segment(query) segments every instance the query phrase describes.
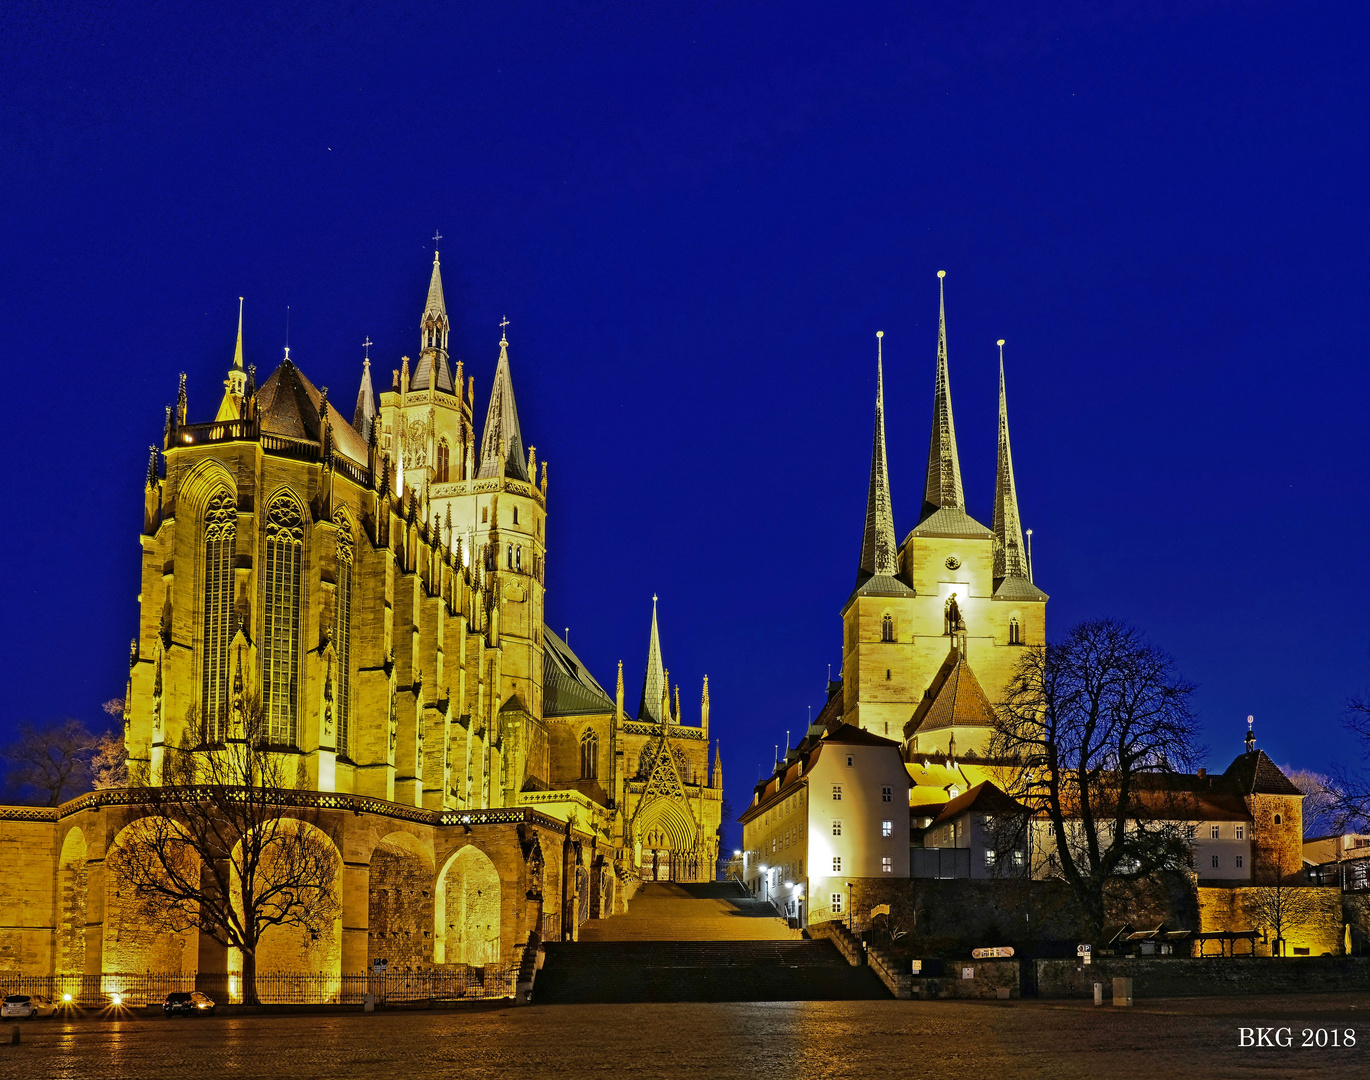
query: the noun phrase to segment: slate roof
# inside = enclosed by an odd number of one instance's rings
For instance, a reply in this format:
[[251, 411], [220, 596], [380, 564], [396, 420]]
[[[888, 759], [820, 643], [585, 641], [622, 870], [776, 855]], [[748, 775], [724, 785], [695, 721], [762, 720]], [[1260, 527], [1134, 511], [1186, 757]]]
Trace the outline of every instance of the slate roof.
[[940, 507], [927, 514], [911, 532], [910, 536], [982, 539], [993, 539], [992, 531], [974, 519], [961, 507]]
[[456, 395], [452, 375], [445, 355], [436, 350], [424, 348], [409, 384], [411, 391], [424, 390], [429, 388], [435, 357], [437, 360], [437, 390]]
[[[287, 357], [257, 390], [257, 404], [259, 424], [263, 432], [317, 443], [321, 440], [320, 407], [322, 395], [307, 377]], [[328, 406], [330, 421], [337, 450], [355, 463], [366, 466], [369, 458], [367, 442], [330, 402]]]
[[1257, 794], [1303, 796], [1303, 792], [1288, 779], [1263, 750], [1257, 750], [1237, 756], [1224, 774], [1224, 778], [1235, 785], [1242, 795]]
[[1006, 601], [1031, 602], [1045, 602], [1049, 596], [1024, 577], [1013, 576], [1004, 578], [995, 590], [992, 599]]
[[964, 656], [958, 649], [953, 648], [930, 687], [931, 695], [920, 702], [906, 730], [909, 735], [919, 731], [929, 731], [958, 726], [993, 726], [996, 721], [996, 713]]
[[543, 697], [544, 717], [613, 713], [616, 704], [580, 660], [549, 627], [544, 626]]

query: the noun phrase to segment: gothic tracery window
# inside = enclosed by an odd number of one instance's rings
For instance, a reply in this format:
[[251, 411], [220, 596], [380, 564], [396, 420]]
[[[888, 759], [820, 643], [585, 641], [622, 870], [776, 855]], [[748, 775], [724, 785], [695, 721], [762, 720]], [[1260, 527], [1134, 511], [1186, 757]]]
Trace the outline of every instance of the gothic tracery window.
[[1012, 646], [1021, 644], [1021, 635], [1018, 617], [1015, 615], [1010, 619], [1009, 628], [1009, 642]]
[[337, 666], [337, 750], [340, 755], [350, 758], [350, 710], [351, 698], [350, 667], [351, 617], [353, 590], [354, 545], [350, 523], [345, 515], [340, 513], [335, 516], [335, 523], [338, 527], [338, 561], [334, 637]]
[[236, 549], [236, 499], [224, 489], [210, 499], [204, 517], [203, 607], [202, 638], [202, 719], [206, 742], [221, 742], [225, 739], [229, 689], [230, 646], [234, 633], [234, 592], [233, 571]]
[[581, 779], [596, 779], [598, 762], [598, 737], [592, 729], [586, 729], [581, 738]]
[[267, 511], [264, 577], [261, 692], [267, 739], [272, 745], [294, 745], [296, 740], [301, 611], [301, 576], [304, 529], [299, 507], [291, 497], [283, 495], [273, 500]]
[[893, 620], [891, 614], [885, 613], [882, 620], [882, 642], [893, 642], [895, 639]]
[[450, 448], [445, 438], [439, 441], [437, 452], [437, 458], [435, 474], [435, 483], [446, 483], [449, 479]]

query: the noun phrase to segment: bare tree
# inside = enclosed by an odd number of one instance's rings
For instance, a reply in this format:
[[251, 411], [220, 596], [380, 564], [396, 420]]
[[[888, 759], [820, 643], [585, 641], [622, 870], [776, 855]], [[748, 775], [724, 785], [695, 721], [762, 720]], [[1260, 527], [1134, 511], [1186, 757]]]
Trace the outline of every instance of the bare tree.
[[1189, 700], [1194, 687], [1176, 674], [1172, 659], [1121, 621], [1105, 620], [1080, 623], [1059, 643], [1025, 650], [1011, 679], [989, 747], [989, 756], [999, 762], [1001, 786], [1050, 831], [1051, 851], [1047, 861], [1049, 873], [1069, 883], [1096, 938], [1101, 938], [1107, 917], [1105, 897], [1111, 882], [1139, 880], [1163, 871], [1187, 868], [1192, 858], [1185, 798], [1171, 779], [1191, 770], [1199, 754]]
[[1303, 835], [1305, 840], [1330, 835], [1337, 831], [1336, 798], [1335, 785], [1331, 777], [1306, 769], [1295, 769], [1287, 767], [1282, 770], [1293, 784], [1305, 795], [1302, 806]]
[[1258, 886], [1245, 892], [1242, 906], [1252, 924], [1265, 930], [1272, 937], [1271, 956], [1283, 955], [1285, 942], [1290, 933], [1302, 930], [1327, 932], [1342, 925], [1341, 897], [1323, 889], [1290, 882], [1279, 874], [1271, 874]]
[[129, 776], [127, 754], [122, 734], [107, 732], [97, 737], [94, 746], [91, 761], [92, 784], [95, 789], [122, 788], [128, 786]]
[[21, 724], [16, 739], [4, 748], [3, 755], [8, 765], [8, 781], [21, 798], [41, 801], [42, 805], [55, 806], [90, 788], [92, 760], [96, 739], [80, 720], [70, 719], [45, 725]]
[[[317, 936], [330, 931], [341, 910], [337, 897], [338, 855], [295, 790], [288, 786], [282, 758], [254, 734], [262, 731], [260, 701], [251, 699], [244, 710], [247, 739], [216, 748], [172, 751], [166, 759], [162, 785], [140, 785], [144, 814], [109, 858], [114, 871], [133, 891], [135, 902], [149, 925], [172, 934], [195, 928], [242, 956], [244, 1001], [257, 1003], [257, 954], [264, 934], [274, 927], [293, 927]], [[186, 716], [189, 731], [202, 730], [196, 706]]]
[[1356, 765], [1337, 764], [1327, 786], [1327, 813], [1332, 822], [1332, 831], [1343, 833], [1365, 831], [1370, 825], [1370, 699], [1352, 699], [1348, 704], [1345, 726], [1358, 737], [1362, 747], [1361, 761]]

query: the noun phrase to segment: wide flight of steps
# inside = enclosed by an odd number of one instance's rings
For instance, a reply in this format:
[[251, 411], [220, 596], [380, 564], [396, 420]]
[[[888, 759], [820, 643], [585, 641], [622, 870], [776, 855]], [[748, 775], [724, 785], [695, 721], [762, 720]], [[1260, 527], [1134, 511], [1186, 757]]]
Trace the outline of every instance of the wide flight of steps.
[[544, 965], [533, 986], [533, 1003], [833, 1000], [888, 998], [890, 993], [869, 968], [850, 966], [831, 941], [805, 939], [774, 916], [774, 910], [731, 884], [683, 885], [656, 883], [644, 885], [629, 905], [629, 913], [585, 924], [579, 942], [547, 944]]

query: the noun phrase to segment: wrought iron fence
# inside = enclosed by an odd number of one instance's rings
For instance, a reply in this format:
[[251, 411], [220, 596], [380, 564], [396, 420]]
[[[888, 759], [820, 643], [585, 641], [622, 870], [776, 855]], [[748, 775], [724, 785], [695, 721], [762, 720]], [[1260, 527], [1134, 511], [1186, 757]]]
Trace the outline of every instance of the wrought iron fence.
[[[361, 1005], [369, 993], [379, 1005], [439, 1001], [510, 998], [515, 995], [518, 966], [504, 965], [376, 974], [315, 975], [269, 972], [256, 975], [257, 998], [262, 1004]], [[0, 991], [4, 994], [42, 994], [59, 1004], [84, 1009], [123, 1009], [160, 1004], [169, 993], [199, 990], [220, 1004], [241, 1004], [245, 998], [241, 973], [164, 973], [146, 972], [93, 975], [0, 977]]]

